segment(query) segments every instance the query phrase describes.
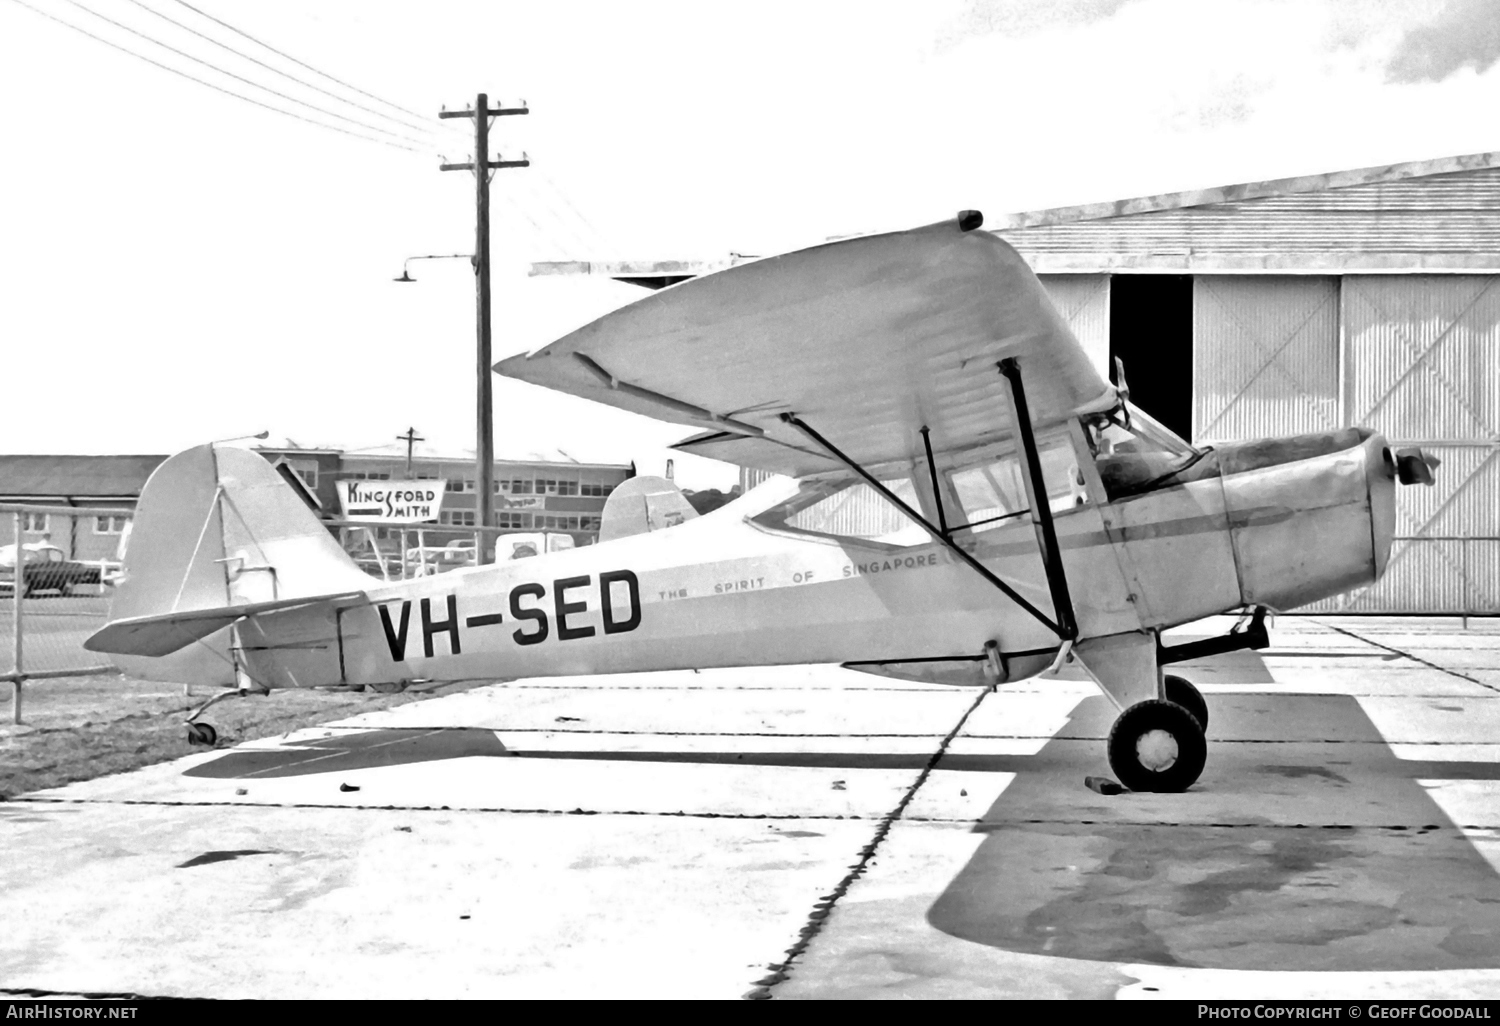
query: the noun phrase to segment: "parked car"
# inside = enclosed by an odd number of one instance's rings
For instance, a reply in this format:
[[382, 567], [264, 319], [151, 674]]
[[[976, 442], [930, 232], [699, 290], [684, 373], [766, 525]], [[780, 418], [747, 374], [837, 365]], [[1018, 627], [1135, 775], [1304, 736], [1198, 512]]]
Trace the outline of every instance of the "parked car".
[[559, 532], [514, 532], [499, 535], [496, 540], [496, 561], [499, 562], [535, 556], [545, 552], [555, 552], [575, 548], [575, 541], [571, 534]]
[[[442, 548], [409, 549], [406, 554], [408, 577], [430, 575], [477, 564], [477, 551], [473, 541], [451, 541]], [[564, 532], [509, 532], [497, 536], [495, 543], [495, 561], [500, 562], [531, 557], [546, 552], [557, 552], [575, 547], [574, 537]]]
[[[62, 549], [47, 543], [22, 544], [21, 577], [24, 597], [29, 597], [39, 591], [55, 591], [63, 595], [69, 595], [74, 585], [100, 585], [102, 581], [101, 565], [68, 560]], [[17, 574], [16, 545], [0, 547], [0, 590], [14, 593]]]
[[473, 542], [461, 542], [457, 541], [440, 548], [407, 549], [406, 560], [409, 568], [407, 576], [424, 576], [473, 565], [477, 562], [476, 549]]

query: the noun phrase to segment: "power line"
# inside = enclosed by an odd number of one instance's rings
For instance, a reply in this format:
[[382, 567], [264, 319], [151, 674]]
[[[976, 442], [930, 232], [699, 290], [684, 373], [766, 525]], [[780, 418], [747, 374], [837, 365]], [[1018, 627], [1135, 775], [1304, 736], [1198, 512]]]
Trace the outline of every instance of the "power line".
[[346, 98], [334, 92], [309, 82], [220, 41], [148, 6], [140, 0], [129, 0], [129, 2], [155, 16], [162, 19], [195, 36], [298, 84], [373, 115], [414, 130], [430, 133], [435, 132], [431, 126], [405, 120]]
[[[585, 255], [596, 246], [607, 245], [601, 234], [578, 210], [550, 177], [544, 177], [544, 183], [566, 206], [573, 216], [574, 223], [581, 224], [587, 232], [581, 233], [536, 189], [529, 182], [523, 187], [532, 203], [524, 204], [509, 196], [504, 197], [504, 202], [525, 219], [543, 241], [549, 237], [555, 245], [560, 243], [565, 252], [573, 247], [558, 236], [559, 231], [581, 245]], [[425, 142], [330, 111], [236, 74], [175, 47], [99, 13], [74, 0], [66, 0], [69, 4], [114, 26], [206, 67], [276, 96], [328, 116], [420, 146], [436, 146], [433, 140]], [[130, 0], [134, 5], [196, 36], [299, 84], [316, 90], [342, 103], [346, 103], [399, 124], [406, 125], [402, 120], [353, 102], [298, 78], [193, 29], [137, 0]], [[349, 132], [250, 98], [218, 86], [155, 61], [127, 48], [116, 45], [79, 27], [51, 16], [42, 11], [23, 3], [30, 9], [115, 48], [193, 81], [270, 110], [296, 117], [304, 122], [337, 130], [354, 137], [374, 141], [385, 142], [353, 132]], [[554, 225], [553, 229], [544, 228], [525, 207], [534, 205], [544, 210]], [[188, 8], [228, 28], [234, 28], [200, 11], [189, 4], [183, 3]], [[331, 77], [322, 72], [318, 73], [367, 96], [363, 91]], [[281, 53], [243, 33], [239, 33], [274, 52]], [[421, 152], [401, 145], [399, 148], [414, 152]], [[426, 132], [432, 130], [416, 125]], [[389, 101], [379, 100], [394, 107]], [[450, 127], [443, 123], [442, 128]]]
[[[502, 193], [499, 198], [514, 212], [519, 214], [530, 224], [537, 234], [538, 238], [545, 242], [549, 237], [555, 240], [555, 236], [542, 227], [530, 214], [524, 207], [517, 203], [510, 197]], [[563, 255], [572, 256], [567, 251], [563, 249]]]
[[[272, 66], [193, 29], [137, 0], [129, 0], [135, 5], [201, 38], [293, 81], [357, 108], [406, 126], [433, 134], [432, 128], [407, 122], [346, 99]], [[567, 208], [584, 229], [583, 234], [571, 226], [542, 195], [532, 189], [532, 199], [548, 211], [561, 229], [569, 234], [587, 250], [596, 246], [608, 248], [608, 244], [596, 227], [583, 216], [550, 177], [543, 175], [543, 183]], [[182, 0], [175, 0], [181, 5], [279, 55], [347, 88], [416, 117], [420, 116], [391, 102], [359, 89], [287, 54]], [[441, 122], [441, 127], [455, 132], [454, 143], [463, 137], [454, 126]], [[547, 234], [530, 215], [524, 215], [537, 231]], [[511, 203], [520, 210], [520, 203]], [[441, 145], [437, 141], [427, 145]]]
[[545, 171], [540, 171], [539, 177], [562, 201], [569, 211], [571, 211], [584, 226], [598, 245], [608, 248], [614, 247], [614, 242], [597, 229], [589, 219], [578, 210], [556, 181], [549, 176]]
[[349, 136], [411, 152], [420, 153], [424, 151], [409, 146], [365, 135], [319, 121], [243, 95], [170, 66], [109, 40], [33, 6], [25, 0], [13, 0], [21, 6], [112, 48], [137, 58], [178, 76], [254, 105], [304, 122]]
[[427, 144], [422, 141], [331, 111], [259, 83], [230, 71], [156, 39], [150, 35], [114, 20], [89, 8], [76, 0], [65, 0], [71, 5], [122, 30], [229, 77], [288, 101], [348, 123], [420, 146]]
[[523, 183], [522, 188], [526, 190], [529, 199], [540, 206], [549, 215], [557, 230], [571, 237], [573, 241], [580, 245], [586, 254], [594, 245], [580, 232], [570, 224], [560, 215], [555, 207], [530, 183]]
[[190, 4], [183, 0], [176, 0], [180, 5], [209, 20], [306, 69], [327, 79], [401, 112], [420, 119], [422, 115], [358, 88], [331, 75], [284, 52]]

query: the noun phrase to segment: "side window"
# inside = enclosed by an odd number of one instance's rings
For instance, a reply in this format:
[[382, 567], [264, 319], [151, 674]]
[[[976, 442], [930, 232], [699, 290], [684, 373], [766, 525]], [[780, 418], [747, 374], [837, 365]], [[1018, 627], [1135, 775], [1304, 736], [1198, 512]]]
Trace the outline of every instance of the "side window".
[[[1017, 454], [1010, 454], [980, 465], [950, 472], [949, 478], [970, 528], [975, 531], [991, 530], [1028, 511], [1022, 461]], [[1087, 503], [1087, 492], [1072, 445], [1065, 439], [1040, 445], [1038, 450], [1049, 506], [1053, 513], [1060, 513]]]
[[1024, 485], [1021, 479], [1019, 462], [1012, 457], [1006, 457], [988, 464], [953, 472], [950, 477], [954, 491], [964, 512], [968, 524], [976, 531], [998, 526], [1000, 522], [1026, 510], [1027, 506]]
[[[927, 544], [931, 539], [927, 532], [872, 488], [856, 477], [834, 479], [806, 479], [791, 499], [756, 516], [753, 521], [768, 527], [903, 547]], [[916, 490], [910, 478], [904, 477], [881, 482], [912, 509], [920, 508]]]

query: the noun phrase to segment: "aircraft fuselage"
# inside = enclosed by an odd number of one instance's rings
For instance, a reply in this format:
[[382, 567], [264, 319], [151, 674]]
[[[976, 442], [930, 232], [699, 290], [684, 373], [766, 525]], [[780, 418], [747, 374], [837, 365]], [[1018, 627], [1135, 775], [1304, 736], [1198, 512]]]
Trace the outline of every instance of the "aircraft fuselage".
[[[976, 574], [939, 541], [900, 546], [768, 528], [748, 519], [769, 503], [758, 490], [717, 512], [682, 525], [588, 547], [389, 585], [372, 581], [368, 604], [334, 605], [263, 614], [240, 626], [242, 654], [251, 677], [272, 687], [604, 673], [771, 664], [977, 660], [990, 640], [998, 644], [1009, 680], [1045, 669], [1060, 644], [1054, 633]], [[1388, 558], [1393, 522], [1394, 473], [1383, 438], [1352, 432], [1224, 447], [1192, 479], [1110, 501], [1092, 463], [1086, 465], [1087, 500], [1053, 515], [1081, 638], [1161, 628], [1249, 605], [1289, 609], [1376, 579]], [[960, 536], [966, 549], [1037, 607], [1051, 608], [1032, 522], [1019, 519]]]

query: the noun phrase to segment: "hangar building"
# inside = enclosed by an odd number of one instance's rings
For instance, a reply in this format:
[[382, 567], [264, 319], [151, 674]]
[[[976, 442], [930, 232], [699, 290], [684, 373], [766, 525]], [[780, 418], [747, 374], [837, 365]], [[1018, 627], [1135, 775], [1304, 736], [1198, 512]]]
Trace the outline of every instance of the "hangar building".
[[[1122, 359], [1133, 400], [1193, 442], [1202, 444], [1364, 425], [1382, 431], [1394, 445], [1419, 445], [1442, 460], [1435, 487], [1398, 489], [1397, 541], [1386, 575], [1374, 586], [1313, 607], [1323, 611], [1500, 614], [1500, 151], [1394, 165], [990, 217], [984, 226], [1007, 240], [1029, 261], [1101, 371]], [[599, 274], [659, 288], [747, 258], [718, 263], [537, 263], [533, 274]]]

